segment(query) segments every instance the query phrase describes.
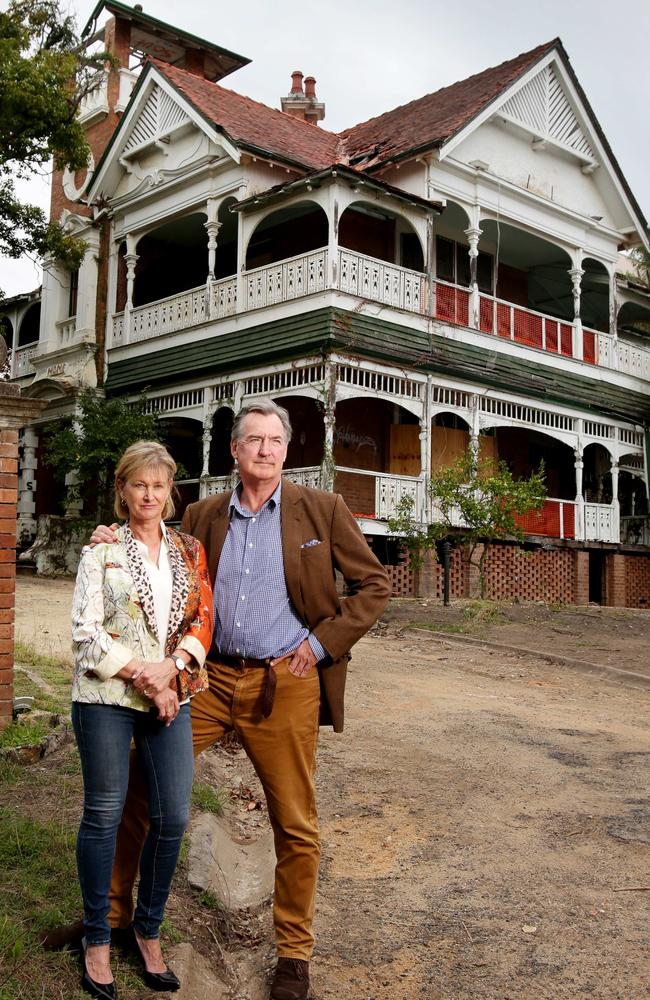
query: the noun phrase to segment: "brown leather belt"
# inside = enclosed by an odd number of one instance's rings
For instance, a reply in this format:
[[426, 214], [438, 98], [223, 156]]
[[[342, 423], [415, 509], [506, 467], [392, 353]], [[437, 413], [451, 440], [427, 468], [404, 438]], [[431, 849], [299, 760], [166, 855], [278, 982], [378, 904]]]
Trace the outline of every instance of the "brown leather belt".
[[[277, 684], [277, 678], [271, 658], [260, 659], [251, 657], [242, 657], [234, 655], [220, 653], [212, 647], [207, 657], [214, 662], [241, 669], [265, 669], [267, 672], [262, 701], [262, 711], [264, 718], [268, 718], [272, 712]], [[284, 659], [289, 657], [281, 657]]]

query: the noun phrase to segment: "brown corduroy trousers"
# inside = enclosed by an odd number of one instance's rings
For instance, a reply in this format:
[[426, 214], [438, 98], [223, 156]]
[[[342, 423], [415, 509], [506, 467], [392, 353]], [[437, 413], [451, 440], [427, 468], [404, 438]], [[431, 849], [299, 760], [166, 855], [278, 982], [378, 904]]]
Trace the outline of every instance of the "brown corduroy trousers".
[[[266, 676], [265, 669], [233, 667], [207, 661], [210, 689], [194, 697], [191, 705], [194, 755], [215, 743], [225, 734], [234, 730], [253, 764], [263, 786], [274, 836], [276, 856], [274, 914], [278, 956], [310, 960], [314, 939], [312, 928], [320, 846], [315, 797], [316, 751], [319, 721], [320, 685], [316, 669], [300, 679], [288, 671], [289, 657], [276, 665], [277, 686], [273, 711], [267, 719], [263, 717], [261, 708]], [[146, 791], [136, 765], [132, 768], [128, 794], [118, 835], [112, 885], [110, 924], [114, 927], [126, 927], [132, 919], [134, 885], [142, 846], [148, 827]]]

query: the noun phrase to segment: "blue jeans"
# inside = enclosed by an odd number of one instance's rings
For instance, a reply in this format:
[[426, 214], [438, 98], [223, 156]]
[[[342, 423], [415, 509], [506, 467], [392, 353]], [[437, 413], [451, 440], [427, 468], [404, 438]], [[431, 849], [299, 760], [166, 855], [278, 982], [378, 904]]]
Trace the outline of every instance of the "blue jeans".
[[188, 822], [193, 773], [192, 733], [189, 704], [183, 705], [175, 721], [168, 727], [158, 721], [156, 709], [145, 712], [117, 706], [73, 702], [72, 720], [81, 759], [84, 787], [84, 808], [77, 841], [77, 863], [85, 914], [86, 944], [98, 945], [110, 943], [109, 896], [117, 830], [120, 822], [128, 785], [130, 748], [132, 737], [135, 742], [139, 764], [148, 786], [150, 829], [141, 855], [138, 897], [133, 924], [141, 938], [157, 938], [178, 857], [182, 837]]

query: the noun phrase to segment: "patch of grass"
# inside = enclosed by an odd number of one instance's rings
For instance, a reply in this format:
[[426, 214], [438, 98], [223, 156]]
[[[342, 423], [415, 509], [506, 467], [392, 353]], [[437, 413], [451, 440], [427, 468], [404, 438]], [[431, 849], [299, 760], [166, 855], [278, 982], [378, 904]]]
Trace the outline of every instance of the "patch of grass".
[[223, 904], [220, 898], [215, 893], [210, 890], [204, 890], [199, 897], [199, 903], [206, 908], [217, 911], [223, 909]]
[[483, 625], [501, 623], [507, 620], [503, 612], [497, 603], [484, 600], [477, 600], [469, 602], [463, 610], [463, 618], [470, 624], [475, 625], [479, 624]]
[[33, 709], [54, 713], [70, 713], [70, 685], [68, 680], [65, 687], [57, 685], [56, 694], [45, 691], [32, 681], [18, 666], [14, 672], [14, 697], [29, 696], [34, 698]]
[[44, 668], [48, 673], [42, 672], [42, 676], [54, 683], [70, 683], [71, 667], [63, 662], [59, 657], [41, 654], [34, 645], [15, 640], [15, 661], [35, 667]]
[[177, 944], [184, 940], [183, 934], [177, 929], [170, 917], [164, 916], [161, 926], [161, 933], [167, 941], [173, 944]]
[[45, 739], [51, 731], [51, 726], [41, 718], [34, 719], [19, 717], [17, 721], [12, 723], [0, 731], [0, 749], [6, 749], [29, 745], [37, 745]]
[[223, 814], [226, 801], [227, 801], [226, 794], [223, 789], [214, 789], [209, 785], [195, 781], [193, 788], [192, 795], [192, 803], [204, 812], [212, 813], [219, 816]]
[[185, 833], [182, 839], [179, 853], [178, 864], [179, 866], [183, 866], [187, 861], [188, 856], [189, 852], [190, 843], [189, 838]]

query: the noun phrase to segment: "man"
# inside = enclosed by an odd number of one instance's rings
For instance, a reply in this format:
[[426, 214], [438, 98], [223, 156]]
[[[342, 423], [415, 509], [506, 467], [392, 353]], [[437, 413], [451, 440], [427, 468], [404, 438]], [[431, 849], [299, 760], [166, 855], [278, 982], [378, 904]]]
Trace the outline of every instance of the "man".
[[[312, 927], [320, 847], [315, 798], [315, 754], [319, 724], [331, 724], [337, 733], [343, 729], [343, 698], [349, 649], [376, 622], [391, 594], [386, 573], [368, 547], [357, 524], [340, 496], [296, 485], [281, 477], [291, 433], [288, 412], [268, 399], [244, 407], [235, 417], [230, 448], [239, 468], [240, 484], [234, 492], [213, 496], [187, 507], [181, 529], [203, 541], [214, 586], [215, 630], [207, 664], [211, 688], [191, 701], [195, 754], [234, 729], [254, 765], [264, 789], [275, 842], [276, 857], [274, 915], [278, 960], [270, 994], [271, 1000], [306, 1000], [309, 989], [309, 964], [314, 942]], [[127, 802], [114, 870], [111, 923], [116, 929], [131, 922], [132, 887], [146, 827], [136, 787]], [[335, 587], [335, 568], [343, 574], [350, 595], [341, 601]]]

